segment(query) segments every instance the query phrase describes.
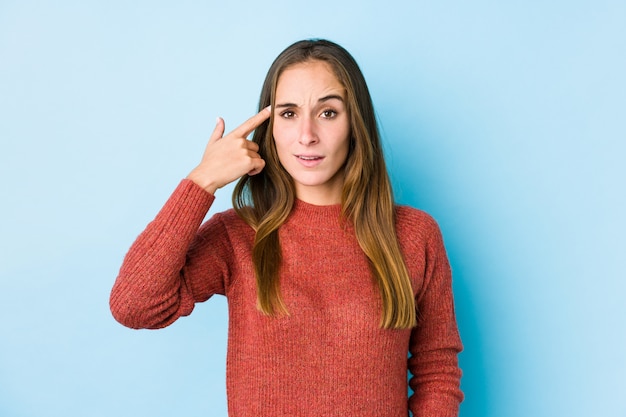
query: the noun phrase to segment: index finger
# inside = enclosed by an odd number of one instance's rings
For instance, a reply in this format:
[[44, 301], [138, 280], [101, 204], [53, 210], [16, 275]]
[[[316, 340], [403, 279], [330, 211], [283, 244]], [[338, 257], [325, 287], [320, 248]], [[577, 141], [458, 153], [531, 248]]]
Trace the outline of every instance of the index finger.
[[250, 118], [243, 123], [231, 132], [239, 137], [245, 138], [270, 117], [271, 113], [271, 106], [268, 106], [255, 115]]

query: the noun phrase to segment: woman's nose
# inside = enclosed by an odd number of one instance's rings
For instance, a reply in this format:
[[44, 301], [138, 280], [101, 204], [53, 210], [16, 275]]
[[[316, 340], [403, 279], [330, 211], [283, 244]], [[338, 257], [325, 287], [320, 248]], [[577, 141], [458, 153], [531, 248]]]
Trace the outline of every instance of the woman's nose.
[[301, 120], [301, 127], [300, 131], [299, 142], [304, 145], [309, 145], [315, 143], [319, 140], [318, 138], [314, 121], [310, 117], [306, 117]]

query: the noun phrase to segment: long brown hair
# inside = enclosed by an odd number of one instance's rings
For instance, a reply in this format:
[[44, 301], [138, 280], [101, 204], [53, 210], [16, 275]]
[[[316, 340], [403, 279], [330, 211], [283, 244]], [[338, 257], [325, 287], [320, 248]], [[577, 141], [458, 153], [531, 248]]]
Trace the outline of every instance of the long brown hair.
[[[295, 43], [283, 51], [272, 64], [264, 81], [259, 102], [259, 110], [270, 105], [274, 106], [275, 94], [279, 78], [285, 69], [296, 64], [311, 61], [323, 61], [331, 66], [339, 82], [346, 88], [346, 101], [351, 131], [350, 148], [344, 170], [345, 179], [342, 192], [342, 217], [353, 224], [359, 244], [370, 262], [370, 267], [380, 291], [382, 302], [381, 328], [412, 328], [416, 323], [416, 306], [409, 276], [396, 235], [394, 203], [372, 102], [364, 77], [354, 58], [341, 46], [326, 40], [304, 40]], [[273, 118], [255, 130], [252, 140], [259, 145], [259, 153], [266, 162], [265, 168], [260, 174], [242, 177], [236, 185], [233, 195], [233, 205], [238, 214], [256, 230], [252, 257], [256, 275], [259, 309], [268, 315], [289, 314], [280, 294], [279, 271], [282, 259], [278, 230], [291, 212], [296, 197], [292, 179], [280, 163], [274, 143]]]

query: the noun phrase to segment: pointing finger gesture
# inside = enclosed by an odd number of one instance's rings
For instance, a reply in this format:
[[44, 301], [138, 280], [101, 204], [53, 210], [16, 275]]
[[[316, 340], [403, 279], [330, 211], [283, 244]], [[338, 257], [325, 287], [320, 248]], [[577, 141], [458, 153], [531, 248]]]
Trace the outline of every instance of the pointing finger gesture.
[[258, 153], [258, 145], [246, 139], [252, 132], [270, 117], [271, 109], [267, 107], [247, 120], [224, 137], [225, 124], [222, 118], [218, 118], [216, 125], [210, 137], [200, 164], [186, 177], [191, 180], [212, 194], [218, 189], [246, 174], [251, 175], [259, 174], [265, 166], [265, 162]]

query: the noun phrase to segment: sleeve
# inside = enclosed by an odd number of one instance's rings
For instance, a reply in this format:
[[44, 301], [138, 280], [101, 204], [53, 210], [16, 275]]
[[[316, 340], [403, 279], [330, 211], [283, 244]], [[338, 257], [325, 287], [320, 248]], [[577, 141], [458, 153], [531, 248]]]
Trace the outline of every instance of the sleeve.
[[[209, 242], [208, 236], [212, 232], [209, 227], [203, 227], [205, 234], [199, 232], [200, 226], [215, 197], [186, 178], [181, 182], [154, 219], [138, 237], [127, 252], [110, 295], [110, 308], [115, 320], [130, 328], [161, 328], [169, 325], [182, 316], [189, 315], [193, 309], [195, 302], [206, 301], [213, 293], [224, 293], [224, 265], [228, 263], [228, 259], [221, 259], [222, 265], [206, 268], [210, 261], [200, 259], [206, 251], [198, 250]], [[217, 221], [213, 221], [215, 230], [224, 225]], [[211, 254], [217, 258], [221, 255], [219, 250]], [[205, 267], [203, 271], [196, 266], [200, 264]], [[223, 249], [228, 244], [222, 244]]]
[[415, 417], [458, 417], [459, 406], [464, 397], [460, 387], [461, 370], [458, 365], [458, 353], [462, 350], [462, 346], [455, 317], [451, 278], [451, 271], [440, 230], [436, 223], [432, 220], [433, 228], [426, 240], [425, 254], [426, 260], [423, 285], [416, 298], [416, 304], [418, 312], [418, 325], [412, 330], [409, 347], [410, 353], [408, 364], [411, 375], [409, 385], [413, 392], [409, 399], [409, 408]]

